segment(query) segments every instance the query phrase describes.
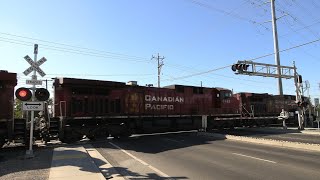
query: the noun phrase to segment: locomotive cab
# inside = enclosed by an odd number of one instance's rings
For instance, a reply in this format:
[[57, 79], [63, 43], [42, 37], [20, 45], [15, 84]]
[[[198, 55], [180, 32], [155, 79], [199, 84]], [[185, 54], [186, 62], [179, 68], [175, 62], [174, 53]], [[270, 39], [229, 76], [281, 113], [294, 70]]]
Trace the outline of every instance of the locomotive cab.
[[239, 101], [233, 95], [233, 94], [232, 90], [227, 89], [223, 88], [215, 88], [220, 92], [217, 95], [218, 102], [220, 102], [220, 107], [222, 111], [222, 114], [238, 114], [239, 105]]

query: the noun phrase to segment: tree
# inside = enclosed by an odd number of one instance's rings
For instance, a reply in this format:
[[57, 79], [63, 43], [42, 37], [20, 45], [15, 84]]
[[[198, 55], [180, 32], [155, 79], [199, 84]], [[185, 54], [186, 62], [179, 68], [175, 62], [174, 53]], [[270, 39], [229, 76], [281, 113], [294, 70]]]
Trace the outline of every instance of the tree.
[[22, 105], [22, 101], [16, 98], [14, 101], [14, 118], [22, 118], [23, 116]]

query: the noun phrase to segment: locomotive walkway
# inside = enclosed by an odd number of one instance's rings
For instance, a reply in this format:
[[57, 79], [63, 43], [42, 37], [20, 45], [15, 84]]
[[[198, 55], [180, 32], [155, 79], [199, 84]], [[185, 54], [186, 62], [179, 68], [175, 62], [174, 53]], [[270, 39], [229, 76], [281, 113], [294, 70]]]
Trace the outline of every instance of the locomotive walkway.
[[94, 180], [98, 180], [113, 179], [118, 180], [123, 179], [114, 169], [107, 160], [100, 155], [96, 150], [89, 145], [85, 145], [85, 147], [81, 146], [65, 147], [59, 147], [54, 149], [50, 171], [49, 180], [61, 180], [65, 179], [72, 180], [72, 179], [77, 180], [88, 180], [86, 179]]

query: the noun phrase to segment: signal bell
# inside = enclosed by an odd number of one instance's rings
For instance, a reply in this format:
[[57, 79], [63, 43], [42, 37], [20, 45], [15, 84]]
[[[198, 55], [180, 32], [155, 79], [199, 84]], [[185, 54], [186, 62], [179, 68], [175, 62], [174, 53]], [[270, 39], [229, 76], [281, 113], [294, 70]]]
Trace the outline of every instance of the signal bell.
[[18, 88], [15, 93], [15, 95], [18, 99], [22, 101], [26, 101], [30, 100], [32, 96], [32, 91], [31, 93], [30, 89], [22, 87], [23, 88]]
[[42, 88], [38, 88], [37, 90], [36, 88], [35, 95], [36, 99], [39, 101], [44, 101], [48, 100], [48, 99], [50, 95], [49, 91], [46, 89]]

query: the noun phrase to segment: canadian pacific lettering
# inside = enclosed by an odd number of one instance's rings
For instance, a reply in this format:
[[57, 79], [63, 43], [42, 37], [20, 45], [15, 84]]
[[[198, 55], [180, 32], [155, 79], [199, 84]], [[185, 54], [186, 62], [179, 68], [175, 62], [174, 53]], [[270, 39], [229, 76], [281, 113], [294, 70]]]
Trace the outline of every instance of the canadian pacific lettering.
[[184, 98], [182, 97], [167, 97], [157, 96], [145, 95], [145, 101], [158, 102], [177, 102], [182, 103], [184, 102]]
[[154, 104], [157, 103], [161, 102], [168, 103], [184, 103], [184, 98], [182, 97], [172, 97], [174, 96], [169, 97], [163, 96], [159, 96], [145, 95], [145, 102], [146, 100], [145, 109], [148, 110], [174, 110], [174, 105], [172, 104]]
[[150, 104], [145, 104], [145, 109], [148, 110], [148, 109], [153, 110], [167, 110], [165, 109], [170, 110], [174, 110], [174, 105], [162, 105], [156, 104], [158, 105]]

